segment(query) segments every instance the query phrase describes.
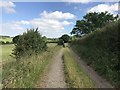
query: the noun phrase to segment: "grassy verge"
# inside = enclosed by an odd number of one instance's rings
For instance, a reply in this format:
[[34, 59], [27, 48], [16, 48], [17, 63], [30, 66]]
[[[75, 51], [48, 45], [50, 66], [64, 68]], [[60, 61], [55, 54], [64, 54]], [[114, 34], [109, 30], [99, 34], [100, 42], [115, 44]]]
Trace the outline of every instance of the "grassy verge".
[[75, 60], [74, 56], [71, 55], [73, 54], [71, 54], [69, 49], [65, 49], [64, 52], [64, 57], [63, 55], [65, 70], [65, 76], [67, 84], [68, 87], [71, 88], [93, 88], [94, 86], [93, 82], [92, 81], [80, 68]]
[[45, 52], [41, 54], [37, 55], [32, 55], [28, 57], [27, 56], [22, 58], [21, 59], [21, 60], [13, 62], [7, 63], [4, 65], [3, 66], [2, 74], [3, 76], [2, 82], [3, 86], [3, 88], [7, 87], [8, 88], [33, 88], [36, 84], [39, 79], [42, 78], [42, 75], [46, 66], [49, 64], [50, 60], [56, 51], [57, 51], [61, 48], [58, 46], [53, 47], [47, 48], [49, 49]]

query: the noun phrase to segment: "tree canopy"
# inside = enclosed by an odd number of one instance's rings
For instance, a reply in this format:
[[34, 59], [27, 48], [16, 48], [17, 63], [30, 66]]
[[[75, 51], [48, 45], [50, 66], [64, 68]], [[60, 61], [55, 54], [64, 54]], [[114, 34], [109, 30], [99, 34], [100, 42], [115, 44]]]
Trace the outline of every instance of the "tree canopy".
[[59, 38], [61, 39], [65, 42], [63, 43], [68, 43], [70, 38], [70, 36], [66, 34], [63, 35]]
[[107, 12], [96, 13], [98, 12], [93, 12], [87, 13], [85, 16], [84, 15], [82, 20], [78, 20], [77, 19], [76, 24], [72, 30], [71, 34], [76, 34], [74, 35], [81, 36], [83, 34], [87, 34], [97, 29], [97, 28], [101, 28], [105, 25], [107, 24], [105, 23], [110, 23], [118, 19], [118, 15], [114, 16], [114, 15], [109, 13], [106, 11]]

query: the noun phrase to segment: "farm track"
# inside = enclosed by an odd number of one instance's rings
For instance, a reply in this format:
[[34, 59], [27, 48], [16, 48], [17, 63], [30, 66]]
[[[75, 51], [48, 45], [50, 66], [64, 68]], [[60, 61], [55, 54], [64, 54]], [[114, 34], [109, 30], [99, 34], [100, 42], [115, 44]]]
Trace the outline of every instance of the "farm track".
[[[52, 62], [50, 62], [49, 66], [48, 66], [46, 71], [42, 79], [36, 86], [38, 88], [65, 88], [67, 87], [65, 82], [64, 73], [63, 63], [62, 59], [63, 53], [64, 48], [63, 48], [58, 52], [56, 52], [56, 54], [53, 58]], [[79, 65], [82, 71], [86, 73], [93, 81], [95, 85], [96, 88], [113, 88], [113, 86], [108, 82], [96, 73], [91, 67], [87, 66], [85, 62], [82, 60], [81, 59], [75, 52], [74, 53], [72, 49], [71, 52], [76, 59], [76, 61]]]
[[53, 57], [52, 61], [48, 67], [48, 68], [47, 72], [48, 70], [47, 74], [46, 72], [42, 80], [41, 79], [41, 83], [37, 85], [37, 88], [40, 88], [38, 87], [43, 88], [66, 88], [66, 85], [64, 76], [64, 72], [63, 67], [64, 69], [63, 64], [63, 59], [62, 61], [63, 52], [63, 48], [56, 54], [57, 55]]

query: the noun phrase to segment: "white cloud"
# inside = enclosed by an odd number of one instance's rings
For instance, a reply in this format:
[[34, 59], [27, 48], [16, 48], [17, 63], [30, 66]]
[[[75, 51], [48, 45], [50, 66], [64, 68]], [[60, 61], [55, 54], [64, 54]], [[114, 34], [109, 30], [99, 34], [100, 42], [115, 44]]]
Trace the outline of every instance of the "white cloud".
[[30, 24], [29, 21], [22, 20], [17, 22], [16, 23], [16, 24], [21, 25], [29, 25]]
[[59, 11], [51, 12], [43, 11], [40, 15], [41, 17], [40, 18], [36, 18], [30, 21], [31, 25], [35, 27], [39, 27], [40, 31], [43, 35], [45, 35], [49, 37], [55, 36], [55, 38], [57, 34], [59, 36], [62, 35], [65, 31], [66, 33], [65, 28], [65, 27], [73, 23], [70, 22], [66, 20], [70, 19], [74, 19], [75, 17], [76, 16], [70, 13], [64, 13]]
[[119, 0], [60, 0], [64, 2], [79, 3], [83, 3], [86, 4], [84, 3], [95, 2], [119, 2]]
[[70, 13], [64, 13], [59, 11], [51, 12], [43, 11], [40, 15], [40, 17], [38, 18], [33, 18], [33, 19], [28, 21], [24, 20], [19, 21], [15, 21], [7, 23], [4, 23], [3, 26], [3, 30], [2, 28], [3, 32], [2, 31], [3, 35], [5, 33], [9, 33], [9, 32], [13, 33], [12, 36], [14, 35], [14, 36], [18, 34], [22, 34], [25, 30], [26, 32], [26, 26], [27, 28], [31, 26], [32, 27], [34, 28], [39, 27], [39, 32], [43, 35], [47, 36], [48, 37], [58, 37], [65, 33], [69, 33], [65, 30], [65, 27], [70, 25], [73, 23], [67, 20], [74, 19], [75, 17], [76, 16]]
[[5, 11], [7, 13], [15, 13], [16, 12], [14, 8], [15, 8], [15, 4], [13, 2], [9, 1], [0, 1], [0, 7], [4, 9], [2, 10]]
[[14, 36], [20, 34], [25, 31], [25, 29], [22, 25], [17, 22], [19, 21], [15, 22], [16, 21], [12, 22], [2, 23], [2, 33], [1, 31], [2, 35], [7, 35]]
[[93, 0], [62, 0], [66, 2], [79, 3], [88, 3], [92, 1]]
[[111, 5], [109, 4], [100, 4], [96, 6], [95, 6], [88, 10], [88, 12], [103, 12], [107, 11], [113, 14], [117, 14], [115, 12], [119, 11], [118, 10], [118, 3], [116, 3]]
[[60, 11], [51, 12], [47, 12], [45, 11], [39, 15], [43, 16], [42, 17], [42, 18], [51, 19], [59, 19], [57, 20], [64, 19], [72, 19], [76, 17], [72, 14], [70, 13], [64, 13]]

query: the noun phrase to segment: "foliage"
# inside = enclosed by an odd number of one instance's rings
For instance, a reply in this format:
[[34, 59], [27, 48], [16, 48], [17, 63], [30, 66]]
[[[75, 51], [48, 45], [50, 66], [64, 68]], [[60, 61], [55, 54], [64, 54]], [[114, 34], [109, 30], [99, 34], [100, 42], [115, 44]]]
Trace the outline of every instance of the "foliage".
[[68, 43], [70, 39], [70, 36], [66, 34], [63, 35], [59, 38], [61, 39], [65, 42], [63, 43]]
[[18, 36], [15, 36], [12, 40], [14, 44], [18, 44], [16, 43], [20, 40], [18, 40], [20, 36], [21, 35], [16, 35]]
[[100, 29], [97, 30], [92, 33], [87, 35], [80, 39], [73, 42], [72, 43], [71, 45], [80, 55], [87, 63], [89, 65], [93, 67], [99, 74], [103, 76], [108, 80], [114, 85], [117, 87], [120, 87], [120, 76], [119, 78], [120, 72], [120, 64], [119, 55], [120, 57], [119, 53], [120, 53], [118, 49], [118, 47], [120, 43], [119, 38], [118, 40], [119, 35], [118, 34], [120, 26], [120, 20], [105, 26], [104, 28]]
[[64, 40], [60, 39], [59, 38], [58, 45], [63, 45], [63, 41]]
[[5, 42], [4, 41], [0, 41], [0, 44], [5, 44]]
[[37, 27], [35, 31], [34, 29], [26, 30], [28, 31], [22, 34], [24, 35], [20, 35], [18, 40], [16, 44], [15, 42], [15, 47], [13, 55], [15, 55], [16, 58], [21, 58], [19, 57], [23, 56], [27, 54], [31, 55], [33, 53], [38, 53], [46, 50], [47, 48], [47, 46], [45, 41], [41, 36], [38, 31], [38, 29]]
[[83, 34], [87, 34], [92, 32], [98, 28], [102, 28], [105, 24], [110, 23], [118, 19], [118, 15], [116, 16], [112, 16], [114, 15], [107, 12], [103, 12], [99, 13], [95, 12], [91, 12], [89, 13], [88, 13], [84, 16], [82, 20], [78, 20], [77, 19], [76, 24], [71, 33], [72, 34], [76, 34], [77, 36], [81, 36]]
[[8, 41], [4, 42], [5, 41], [0, 41], [0, 45], [10, 44], [14, 44], [13, 43]]

